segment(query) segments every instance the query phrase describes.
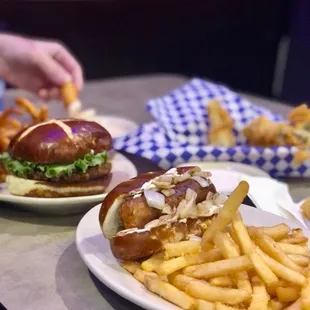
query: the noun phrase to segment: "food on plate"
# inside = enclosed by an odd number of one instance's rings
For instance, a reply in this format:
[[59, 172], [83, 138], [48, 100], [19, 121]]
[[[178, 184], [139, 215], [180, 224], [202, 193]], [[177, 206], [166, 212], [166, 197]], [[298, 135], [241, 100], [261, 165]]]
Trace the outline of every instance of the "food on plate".
[[[1, 112], [0, 117], [0, 154], [6, 151], [11, 139], [21, 130], [26, 127], [37, 123], [49, 120], [49, 107], [45, 104], [41, 104], [38, 106], [25, 97], [18, 97], [15, 101], [16, 106], [14, 107], [8, 108]], [[86, 119], [92, 118], [96, 112], [92, 109], [83, 110], [81, 103], [78, 99], [77, 91], [72, 82], [71, 82], [64, 85], [61, 89], [62, 100], [63, 100], [67, 111], [67, 115], [69, 118]]]
[[108, 131], [98, 124], [94, 122], [72, 119], [55, 119], [39, 123], [25, 128], [12, 138], [7, 153], [0, 154], [0, 159], [8, 174], [6, 181], [9, 192], [15, 195], [37, 197], [47, 197], [45, 198], [91, 195], [103, 193], [111, 178], [111, 164], [108, 159], [108, 153], [112, 148], [112, 139]]
[[210, 173], [203, 171], [198, 167], [182, 167], [164, 171], [146, 173], [128, 181], [120, 184], [109, 193], [102, 203], [99, 219], [103, 234], [106, 238], [110, 239], [111, 249], [116, 258], [134, 260], [152, 255], [162, 250], [165, 244], [185, 240], [192, 234], [201, 237], [204, 227], [209, 225], [211, 217], [215, 215], [221, 207], [226, 197], [217, 193], [215, 187], [210, 179]]
[[305, 218], [306, 216], [306, 219], [310, 220], [310, 198], [309, 198], [305, 200], [302, 204], [300, 208], [302, 213]]
[[[286, 224], [280, 224], [270, 227], [262, 227], [246, 226], [235, 204], [240, 206], [242, 197], [246, 196], [248, 189], [247, 183], [243, 180], [218, 210], [217, 215], [210, 218], [208, 224], [203, 227], [203, 238], [193, 237], [188, 240], [168, 242], [164, 244], [159, 252], [142, 259], [121, 261], [121, 265], [151, 292], [178, 306], [183, 309], [213, 310], [224, 309], [249, 309], [253, 310], [294, 309], [310, 309], [310, 280], [309, 249], [304, 245], [287, 243], [283, 240], [306, 238], [301, 229], [290, 229]], [[121, 187], [114, 195], [114, 199], [122, 193], [126, 193], [125, 187]], [[139, 181], [138, 189], [149, 177], [144, 174], [144, 179]]]
[[231, 117], [227, 111], [221, 106], [218, 100], [212, 100], [208, 103], [207, 107], [209, 123], [209, 143], [213, 145], [226, 147], [230, 147], [235, 145], [235, 138], [232, 131], [234, 123]]

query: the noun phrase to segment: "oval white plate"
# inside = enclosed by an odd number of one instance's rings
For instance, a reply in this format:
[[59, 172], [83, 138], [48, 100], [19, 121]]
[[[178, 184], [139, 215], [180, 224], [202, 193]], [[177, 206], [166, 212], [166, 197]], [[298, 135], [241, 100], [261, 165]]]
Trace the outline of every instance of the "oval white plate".
[[[146, 290], [141, 283], [134, 279], [133, 276], [120, 267], [118, 260], [114, 257], [110, 250], [109, 241], [103, 237], [98, 219], [100, 204], [88, 212], [82, 219], [77, 227], [76, 238], [76, 243], [79, 254], [86, 265], [90, 270], [101, 282], [121, 296], [146, 309], [153, 310], [174, 310], [181, 309], [177, 307]], [[277, 216], [248, 206], [242, 205], [240, 210], [245, 223], [249, 225], [260, 226], [272, 226], [281, 223], [285, 223], [292, 228], [301, 227], [300, 225], [294, 222]], [[310, 233], [304, 229], [304, 234], [310, 238]]]
[[59, 198], [40, 198], [16, 196], [12, 195], [7, 191], [5, 183], [1, 184], [0, 197], [0, 201], [11, 203], [19, 207], [29, 211], [33, 211], [42, 213], [59, 214], [73, 214], [87, 211], [99, 203], [101, 203], [108, 192], [118, 184], [137, 175], [137, 170], [133, 163], [123, 155], [116, 152], [112, 160], [112, 178], [106, 192], [102, 194], [96, 195]]
[[179, 167], [192, 165], [194, 166], [198, 166], [203, 170], [214, 171], [221, 170], [230, 171], [238, 173], [245, 175], [261, 177], [266, 177], [270, 178], [269, 174], [266, 172], [256, 167], [240, 163], [230, 162], [186, 162], [188, 163], [183, 163], [178, 166]]
[[96, 122], [107, 129], [110, 133], [113, 139], [116, 138], [123, 136], [137, 129], [138, 125], [134, 122], [128, 119], [117, 116], [107, 115], [97, 115], [92, 117], [91, 116], [91, 120]]

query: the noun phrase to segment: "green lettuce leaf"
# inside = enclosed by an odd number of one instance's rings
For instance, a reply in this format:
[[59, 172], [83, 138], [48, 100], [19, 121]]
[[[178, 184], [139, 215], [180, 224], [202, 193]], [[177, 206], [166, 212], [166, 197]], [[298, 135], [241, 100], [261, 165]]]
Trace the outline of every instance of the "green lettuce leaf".
[[26, 178], [30, 175], [37, 171], [43, 172], [47, 178], [52, 178], [57, 177], [62, 174], [70, 176], [75, 171], [79, 172], [84, 173], [91, 167], [99, 166], [107, 162], [108, 157], [106, 151], [96, 154], [90, 153], [86, 154], [83, 158], [77, 160], [70, 164], [54, 164], [50, 165], [44, 164], [37, 164], [26, 161], [22, 161], [14, 159], [7, 153], [0, 154], [0, 162], [2, 162], [5, 168], [12, 173], [19, 177]]

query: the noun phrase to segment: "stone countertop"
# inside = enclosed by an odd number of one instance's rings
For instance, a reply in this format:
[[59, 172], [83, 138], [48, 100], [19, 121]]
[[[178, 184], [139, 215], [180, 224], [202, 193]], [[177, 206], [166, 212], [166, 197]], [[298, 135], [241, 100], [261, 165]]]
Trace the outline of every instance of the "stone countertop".
[[[79, 256], [74, 242], [76, 226], [83, 215], [66, 216], [60, 217], [38, 215], [22, 211], [12, 206], [2, 204], [0, 208], [0, 302], [10, 310], [30, 309], [35, 310], [68, 310], [131, 309], [141, 309], [118, 295], [102, 284], [89, 273]], [[80, 97], [85, 106], [92, 106], [101, 114], [125, 115], [139, 124], [152, 120], [145, 108], [145, 103], [149, 98], [163, 95], [168, 91], [182, 84], [187, 81], [186, 77], [169, 75], [155, 75], [88, 82]], [[307, 196], [310, 182], [305, 180], [289, 180], [291, 192], [295, 200], [299, 200]], [[255, 97], [247, 96], [256, 104], [265, 106], [278, 113], [285, 114], [289, 111], [289, 107], [276, 102]], [[6, 93], [5, 104], [9, 105], [16, 96], [25, 94], [21, 91], [11, 90]], [[52, 115], [57, 116], [64, 112], [61, 105], [54, 103], [52, 107]]]

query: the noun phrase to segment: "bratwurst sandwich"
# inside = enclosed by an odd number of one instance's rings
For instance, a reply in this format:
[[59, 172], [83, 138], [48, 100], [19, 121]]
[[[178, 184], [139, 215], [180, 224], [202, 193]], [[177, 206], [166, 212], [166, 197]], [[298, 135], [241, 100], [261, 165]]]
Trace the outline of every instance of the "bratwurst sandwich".
[[0, 160], [8, 173], [6, 181], [9, 192], [15, 195], [51, 198], [90, 195], [103, 193], [111, 178], [111, 164], [108, 160], [108, 154], [112, 147], [112, 139], [108, 131], [95, 122], [82, 120], [70, 119], [63, 120], [59, 119], [54, 119], [27, 127], [18, 133], [11, 141], [8, 148], [8, 152], [0, 155]]
[[215, 187], [210, 179], [211, 174], [196, 167], [184, 167], [180, 168], [174, 168], [167, 171], [151, 172], [140, 175], [115, 187], [105, 198], [100, 209], [99, 220], [103, 235], [110, 240], [111, 250], [115, 257], [124, 260], [136, 260], [150, 256], [162, 250], [164, 243], [172, 243], [188, 239], [192, 235], [201, 236], [209, 220], [222, 206], [227, 197], [217, 194]]

